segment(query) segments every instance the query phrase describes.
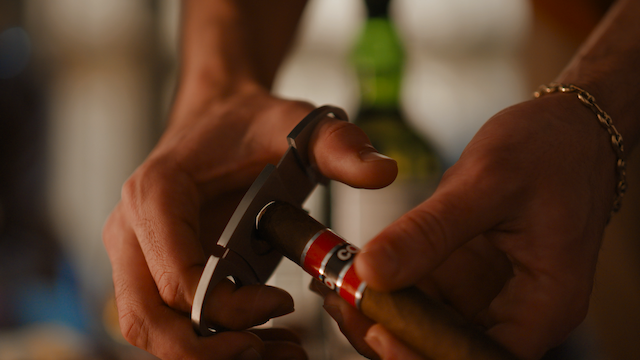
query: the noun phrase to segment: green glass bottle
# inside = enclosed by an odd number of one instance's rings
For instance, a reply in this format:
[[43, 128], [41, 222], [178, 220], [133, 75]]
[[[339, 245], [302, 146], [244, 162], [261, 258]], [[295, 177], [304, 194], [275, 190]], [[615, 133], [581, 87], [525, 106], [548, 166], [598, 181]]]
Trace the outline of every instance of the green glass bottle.
[[361, 246], [394, 220], [422, 202], [432, 194], [441, 174], [441, 167], [437, 155], [424, 139], [417, 135], [405, 122], [399, 105], [400, 88], [402, 76], [403, 56], [402, 46], [387, 12], [389, 0], [366, 0], [368, 16], [353, 52], [353, 63], [356, 69], [360, 83], [361, 99], [360, 110], [354, 122], [366, 132], [375, 148], [382, 153], [395, 159], [398, 163], [399, 173], [395, 182], [386, 188], [378, 190], [353, 189], [341, 184], [333, 184], [332, 189], [332, 227], [339, 233], [357, 245]]

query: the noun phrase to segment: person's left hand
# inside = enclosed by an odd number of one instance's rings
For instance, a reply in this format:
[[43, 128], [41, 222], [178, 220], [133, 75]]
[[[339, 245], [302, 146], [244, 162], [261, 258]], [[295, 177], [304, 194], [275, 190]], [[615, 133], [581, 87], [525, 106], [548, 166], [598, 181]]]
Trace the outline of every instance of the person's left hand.
[[[249, 332], [245, 329], [293, 311], [293, 301], [287, 292], [267, 286], [246, 286], [236, 290], [232, 283], [221, 283], [208, 298], [204, 314], [208, 322], [233, 330], [208, 337], [198, 337], [192, 328], [189, 316], [197, 284], [209, 254], [214, 253], [216, 242], [239, 201], [266, 163], [276, 164], [287, 148], [286, 135], [314, 108], [310, 104], [275, 98], [264, 89], [252, 89], [219, 99], [209, 99], [206, 91], [193, 92], [178, 98], [170, 124], [155, 149], [124, 185], [121, 200], [105, 224], [103, 238], [112, 265], [115, 293], [122, 333], [129, 342], [162, 358], [171, 359], [188, 357], [224, 360], [235, 358], [245, 351], [268, 358], [305, 358], [304, 352], [290, 332], [273, 329]], [[395, 162], [378, 154], [362, 131], [348, 122], [328, 118], [318, 125], [310, 144], [310, 160], [327, 177], [362, 187], [381, 187], [394, 180], [397, 169]]]
[[[615, 156], [608, 138], [590, 111], [571, 95], [551, 95], [541, 99], [522, 103], [504, 110], [490, 119], [473, 138], [456, 164], [445, 173], [435, 193], [423, 203], [400, 218], [365, 245], [354, 261], [357, 274], [372, 288], [379, 291], [389, 291], [416, 285], [429, 296], [450, 306], [515, 355], [524, 359], [538, 359], [551, 348], [560, 344], [585, 317], [604, 228], [610, 213], [615, 187]], [[357, 350], [369, 357], [388, 359], [420, 358], [377, 324], [366, 318], [333, 293], [326, 292], [325, 306]]]

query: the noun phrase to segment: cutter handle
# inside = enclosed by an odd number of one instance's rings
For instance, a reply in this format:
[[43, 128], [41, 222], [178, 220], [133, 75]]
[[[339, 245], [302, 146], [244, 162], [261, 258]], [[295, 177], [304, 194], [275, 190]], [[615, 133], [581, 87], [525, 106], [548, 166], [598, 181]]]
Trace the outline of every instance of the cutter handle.
[[259, 237], [268, 242], [285, 256], [302, 267], [309, 273], [337, 291], [344, 298], [360, 309], [364, 315], [379, 323], [410, 347], [427, 358], [435, 360], [461, 360], [465, 359], [484, 360], [516, 360], [515, 356], [511, 354], [500, 345], [450, 309], [428, 297], [421, 291], [414, 287], [392, 292], [379, 292], [369, 288], [357, 278], [351, 265], [357, 249], [340, 238], [307, 214], [304, 210], [283, 202], [274, 202], [267, 205], [261, 212], [257, 220]]

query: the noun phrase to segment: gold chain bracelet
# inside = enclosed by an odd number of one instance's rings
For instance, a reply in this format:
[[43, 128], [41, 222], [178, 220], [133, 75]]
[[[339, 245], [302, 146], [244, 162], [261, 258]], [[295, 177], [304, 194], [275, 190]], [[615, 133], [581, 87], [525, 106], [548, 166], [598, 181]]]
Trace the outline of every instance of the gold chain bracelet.
[[622, 137], [613, 124], [610, 116], [606, 113], [597, 105], [594, 97], [582, 88], [569, 84], [564, 84], [552, 83], [548, 85], [542, 85], [534, 94], [534, 98], [539, 98], [545, 95], [555, 93], [576, 93], [578, 98], [581, 102], [585, 106], [595, 113], [602, 127], [609, 133], [613, 150], [617, 158], [616, 169], [619, 181], [616, 187], [616, 195], [611, 212], [614, 213], [620, 209], [622, 200], [627, 188], [626, 177], [626, 164]]

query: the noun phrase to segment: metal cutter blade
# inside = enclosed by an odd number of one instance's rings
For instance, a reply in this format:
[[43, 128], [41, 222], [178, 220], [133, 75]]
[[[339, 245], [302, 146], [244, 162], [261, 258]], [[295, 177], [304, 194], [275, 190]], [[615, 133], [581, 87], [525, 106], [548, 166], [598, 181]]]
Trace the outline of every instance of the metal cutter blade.
[[316, 126], [321, 120], [330, 115], [341, 120], [347, 120], [347, 115], [342, 109], [331, 106], [324, 106], [311, 111], [287, 136], [289, 148], [276, 166], [268, 164], [251, 186], [236, 209], [216, 244], [225, 250], [220, 257], [212, 256], [210, 257], [201, 276], [194, 298], [191, 315], [193, 326], [197, 333], [203, 336], [211, 335], [225, 329], [206, 322], [203, 318], [203, 311], [207, 295], [212, 288], [225, 278], [232, 278], [238, 285], [246, 285], [258, 283], [264, 284], [272, 274], [283, 256], [255, 236], [255, 220], [262, 208], [271, 201], [283, 201], [301, 207], [316, 185], [324, 179], [310, 164], [308, 156], [309, 141]]

